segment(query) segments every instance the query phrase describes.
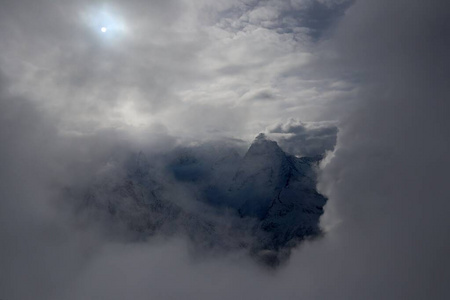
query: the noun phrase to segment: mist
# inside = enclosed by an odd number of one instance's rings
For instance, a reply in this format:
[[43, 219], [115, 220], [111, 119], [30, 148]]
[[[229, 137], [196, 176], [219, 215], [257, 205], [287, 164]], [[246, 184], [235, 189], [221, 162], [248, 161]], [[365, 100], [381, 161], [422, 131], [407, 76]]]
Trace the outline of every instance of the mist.
[[[450, 191], [447, 185], [450, 143], [448, 132], [450, 49], [449, 5], [442, 1], [323, 1], [163, 1], [56, 2], [44, 1], [1, 1], [0, 24], [0, 145], [0, 299], [231, 299], [448, 299], [450, 237], [448, 216]], [[258, 133], [264, 132], [292, 155], [326, 155], [318, 172], [318, 191], [328, 198], [320, 224], [324, 235], [312, 240], [305, 240], [293, 249], [289, 260], [276, 270], [264, 267], [241, 250], [200, 253], [190, 239], [180, 232], [141, 240], [132, 238], [127, 230], [74, 212], [73, 197], [68, 197], [68, 189], [84, 189], [113, 169], [111, 162], [123, 162], [134, 153], [144, 152], [160, 163], [158, 154], [209, 143], [214, 145], [233, 144], [244, 152]], [[104, 36], [97, 26], [106, 22], [113, 24]], [[201, 212], [202, 205], [189, 208]], [[174, 195], [175, 202], [187, 200]]]

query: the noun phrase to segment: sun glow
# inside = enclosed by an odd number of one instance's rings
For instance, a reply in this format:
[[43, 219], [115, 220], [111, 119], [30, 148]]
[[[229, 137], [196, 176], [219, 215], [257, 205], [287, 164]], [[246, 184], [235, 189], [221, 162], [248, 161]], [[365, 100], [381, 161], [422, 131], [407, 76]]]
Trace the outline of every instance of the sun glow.
[[126, 28], [124, 20], [120, 16], [114, 9], [110, 8], [91, 8], [82, 12], [82, 18], [85, 24], [101, 34], [109, 33], [104, 36], [110, 39], [115, 39], [121, 36], [126, 33]]

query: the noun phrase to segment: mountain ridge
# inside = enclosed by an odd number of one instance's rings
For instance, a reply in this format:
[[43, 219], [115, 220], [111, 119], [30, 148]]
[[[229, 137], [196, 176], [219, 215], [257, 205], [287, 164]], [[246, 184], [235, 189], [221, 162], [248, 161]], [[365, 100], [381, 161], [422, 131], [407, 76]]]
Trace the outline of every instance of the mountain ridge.
[[203, 148], [179, 148], [153, 159], [142, 152], [131, 156], [127, 163], [123, 164], [125, 176], [119, 177], [112, 181], [110, 176], [101, 175], [95, 183], [86, 191], [81, 206], [82, 210], [101, 215], [113, 223], [119, 223], [145, 239], [158, 234], [166, 235], [185, 234], [199, 247], [223, 251], [244, 249], [256, 257], [266, 256], [269, 252], [270, 259], [262, 259], [266, 264], [275, 265], [287, 257], [290, 249], [303, 239], [320, 235], [319, 220], [327, 199], [316, 190], [316, 168], [321, 157], [307, 157], [299, 158], [284, 152], [277, 143], [259, 134], [242, 158], [233, 147]]

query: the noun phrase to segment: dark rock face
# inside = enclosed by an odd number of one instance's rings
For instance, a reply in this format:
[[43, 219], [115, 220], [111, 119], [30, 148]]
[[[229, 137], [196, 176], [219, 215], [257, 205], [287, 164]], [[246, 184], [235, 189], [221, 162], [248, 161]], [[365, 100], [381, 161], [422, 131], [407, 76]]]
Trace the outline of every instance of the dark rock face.
[[98, 180], [85, 192], [79, 205], [81, 211], [94, 215], [96, 219], [108, 220], [113, 224], [119, 224], [140, 238], [147, 238], [156, 234], [169, 235], [182, 234], [188, 236], [197, 249], [213, 249], [219, 251], [227, 251], [235, 249], [246, 250], [267, 265], [276, 265], [289, 255], [289, 250], [304, 238], [316, 236], [320, 233], [318, 223], [327, 199], [316, 191], [316, 174], [315, 169], [322, 157], [305, 157], [299, 158], [287, 154], [273, 141], [267, 139], [260, 133], [243, 157], [235, 147], [220, 145], [205, 145], [187, 148], [179, 148], [170, 153], [151, 158], [141, 153], [134, 155], [124, 164], [111, 169], [109, 176], [99, 175]]

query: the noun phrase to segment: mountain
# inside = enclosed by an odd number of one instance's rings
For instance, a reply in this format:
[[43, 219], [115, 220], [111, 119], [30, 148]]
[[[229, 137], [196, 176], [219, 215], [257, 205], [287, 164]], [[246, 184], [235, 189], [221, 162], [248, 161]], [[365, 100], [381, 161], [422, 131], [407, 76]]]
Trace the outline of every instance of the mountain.
[[131, 155], [125, 163], [111, 162], [114, 168], [109, 168], [109, 173], [100, 172], [95, 181], [83, 194], [78, 211], [87, 212], [95, 219], [107, 220], [113, 229], [118, 224], [140, 239], [158, 235], [171, 235], [180, 234], [188, 236], [197, 248], [224, 251], [244, 249], [271, 265], [278, 263], [280, 259], [280, 253], [286, 253], [302, 239], [320, 234], [319, 220], [327, 199], [316, 191], [316, 169], [321, 157], [305, 157], [299, 158], [285, 153], [274, 140], [273, 142], [260, 133], [243, 156], [239, 148], [233, 145], [217, 144], [205, 144], [187, 147], [180, 147], [164, 154], [148, 156], [142, 153]]
[[316, 191], [316, 175], [315, 168], [322, 157], [310, 158], [306, 157], [300, 158], [286, 154], [275, 141], [267, 140], [265, 136], [261, 133], [255, 140], [244, 157], [241, 165], [234, 178], [230, 192], [233, 206], [238, 209], [240, 215], [254, 217], [261, 221], [261, 229], [272, 234], [270, 240], [264, 242], [266, 248], [277, 249], [284, 246], [294, 238], [300, 239], [318, 234], [320, 230], [318, 225], [319, 219], [323, 212], [323, 208], [327, 199]]

